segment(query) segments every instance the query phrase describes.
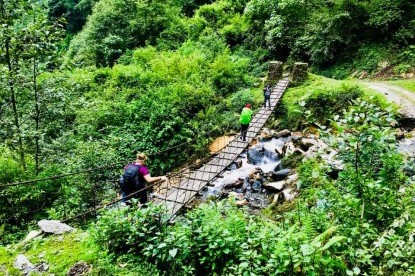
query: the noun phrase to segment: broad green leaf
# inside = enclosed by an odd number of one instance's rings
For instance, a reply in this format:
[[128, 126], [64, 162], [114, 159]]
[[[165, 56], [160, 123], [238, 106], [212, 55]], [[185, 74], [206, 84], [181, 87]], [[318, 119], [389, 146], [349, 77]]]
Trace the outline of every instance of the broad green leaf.
[[176, 248], [169, 250], [169, 255], [173, 258], [175, 258], [176, 254], [177, 256], [178, 249]]

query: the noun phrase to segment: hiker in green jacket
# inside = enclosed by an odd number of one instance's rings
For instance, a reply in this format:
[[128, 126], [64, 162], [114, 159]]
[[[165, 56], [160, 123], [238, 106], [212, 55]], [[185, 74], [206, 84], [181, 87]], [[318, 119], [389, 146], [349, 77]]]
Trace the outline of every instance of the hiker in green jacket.
[[251, 104], [249, 103], [247, 103], [243, 109], [240, 116], [241, 132], [240, 139], [243, 139], [243, 141], [246, 141], [246, 136], [249, 125], [250, 121], [251, 123], [252, 115]]

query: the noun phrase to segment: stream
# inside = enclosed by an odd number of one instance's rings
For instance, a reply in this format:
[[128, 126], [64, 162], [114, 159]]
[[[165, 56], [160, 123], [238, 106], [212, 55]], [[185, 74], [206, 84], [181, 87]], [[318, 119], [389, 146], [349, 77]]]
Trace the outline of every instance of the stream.
[[[269, 183], [276, 184], [280, 181], [288, 177], [292, 171], [288, 168], [281, 168], [281, 160], [279, 154], [276, 153], [276, 149], [280, 149], [293, 142], [296, 137], [288, 136], [290, 137], [273, 138], [267, 141], [263, 141], [251, 146], [240, 155], [224, 173], [203, 190], [201, 200], [205, 200], [211, 197], [218, 198], [223, 198], [231, 196], [235, 197], [238, 205], [248, 205], [253, 208], [263, 208], [268, 206], [273, 196], [275, 202], [280, 192], [285, 200], [291, 200], [294, 196], [293, 192], [296, 188], [295, 184], [282, 186], [280, 190], [270, 189]], [[407, 137], [397, 142], [397, 148], [399, 152], [409, 157], [415, 157], [415, 129], [411, 133], [404, 135]], [[283, 174], [281, 178], [277, 175]]]
[[288, 137], [285, 138], [274, 138], [268, 141], [262, 142], [252, 146], [241, 154], [229, 168], [229, 170], [225, 171], [221, 176], [211, 183], [211, 185], [206, 187], [202, 194], [202, 200], [212, 197], [222, 198], [232, 194], [238, 200], [246, 200], [252, 208], [262, 208], [268, 206], [269, 202], [269, 197], [272, 193], [268, 192], [262, 185], [269, 180], [274, 172], [279, 169], [281, 161], [275, 149], [282, 146], [292, 138]]

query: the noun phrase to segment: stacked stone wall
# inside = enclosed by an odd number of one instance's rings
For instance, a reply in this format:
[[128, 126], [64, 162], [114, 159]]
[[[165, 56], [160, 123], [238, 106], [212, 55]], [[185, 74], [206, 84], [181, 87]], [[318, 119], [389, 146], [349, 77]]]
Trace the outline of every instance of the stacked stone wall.
[[306, 63], [297, 62], [295, 63], [294, 63], [292, 72], [290, 78], [290, 83], [294, 85], [298, 85], [304, 82], [308, 77], [308, 64]]
[[283, 63], [279, 61], [271, 61], [269, 64], [268, 72], [267, 83], [271, 85], [272, 86], [276, 85], [281, 78], [283, 73]]

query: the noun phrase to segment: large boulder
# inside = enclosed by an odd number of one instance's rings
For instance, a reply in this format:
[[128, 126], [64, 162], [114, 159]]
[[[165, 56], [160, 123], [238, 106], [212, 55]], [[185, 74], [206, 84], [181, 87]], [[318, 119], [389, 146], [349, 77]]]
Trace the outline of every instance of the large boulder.
[[275, 138], [287, 137], [291, 135], [291, 131], [287, 129], [285, 129], [280, 131], [276, 133], [275, 133], [272, 135], [274, 139]]
[[73, 231], [74, 229], [66, 224], [59, 222], [61, 221], [53, 220], [42, 220], [38, 222], [38, 226], [46, 233], [59, 234], [64, 234], [62, 233]]
[[307, 138], [303, 138], [301, 141], [301, 143], [302, 147], [308, 149], [313, 146], [317, 145], [317, 141], [314, 139]]
[[34, 230], [30, 232], [29, 233], [24, 240], [24, 242], [27, 242], [33, 239], [34, 239], [44, 233], [42, 232], [44, 231]]

